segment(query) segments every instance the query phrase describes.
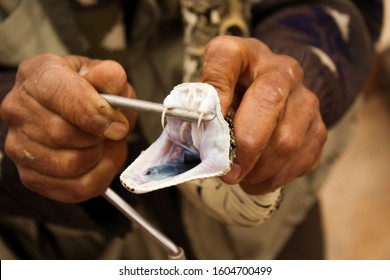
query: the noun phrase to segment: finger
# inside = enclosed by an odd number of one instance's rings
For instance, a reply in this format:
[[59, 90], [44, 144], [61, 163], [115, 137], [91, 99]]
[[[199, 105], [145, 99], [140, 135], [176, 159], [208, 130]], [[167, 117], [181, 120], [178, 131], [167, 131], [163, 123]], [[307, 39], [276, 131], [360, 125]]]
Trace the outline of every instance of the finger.
[[[54, 148], [85, 148], [96, 145], [101, 142], [101, 138], [92, 135], [83, 131], [77, 127], [72, 125], [61, 117], [53, 112], [48, 110], [42, 106], [34, 99], [30, 95], [22, 94], [9, 94], [2, 105], [2, 116], [10, 126], [20, 127], [22, 133], [32, 141]], [[18, 103], [18, 107], [14, 105]]]
[[116, 174], [121, 170], [125, 157], [126, 142], [123, 139], [122, 141], [113, 143], [109, 141], [105, 141], [106, 148], [101, 161], [89, 172], [78, 177], [65, 179], [61, 178], [51, 177], [28, 168], [20, 167], [18, 169], [22, 183], [31, 190], [51, 199], [62, 202], [69, 203], [75, 203], [82, 202], [100, 195], [107, 189]]
[[7, 136], [5, 148], [7, 155], [15, 162], [18, 167], [22, 167], [37, 171], [38, 172], [47, 176], [62, 178], [71, 178], [79, 176], [88, 171], [98, 164], [102, 156], [102, 144], [82, 149], [63, 149], [51, 148], [32, 141], [21, 132], [11, 128]]
[[291, 95], [301, 86], [303, 75], [303, 71], [298, 62], [290, 57], [270, 54], [263, 60], [267, 60], [262, 68], [257, 73], [256, 78], [245, 94], [237, 111], [234, 122], [237, 150], [237, 161], [243, 170], [236, 182], [238, 182], [245, 178], [252, 170], [266, 148], [283, 118], [290, 98], [295, 99]]
[[80, 74], [99, 92], [113, 94], [127, 97], [131, 98], [135, 98], [135, 94], [134, 91], [128, 91], [128, 86], [126, 73], [120, 64], [114, 61], [110, 60], [104, 60], [92, 65], [89, 69], [84, 69], [80, 70]]
[[303, 74], [299, 64], [294, 60], [288, 57], [275, 55], [263, 44], [256, 40], [240, 40], [225, 36], [211, 42], [206, 50], [202, 80], [211, 84], [217, 89], [223, 112], [227, 111], [235, 99], [237, 89], [247, 88], [236, 112], [234, 122], [237, 153], [236, 161], [237, 165], [233, 166], [232, 171], [222, 178], [227, 183], [234, 184], [239, 182], [251, 171], [271, 137], [282, 112], [290, 91], [301, 82]]
[[326, 129], [321, 117], [319, 116], [309, 127], [308, 135], [302, 145], [300, 150], [286, 163], [283, 166], [277, 173], [265, 180], [259, 183], [241, 182], [240, 184], [244, 191], [252, 195], [257, 195], [267, 193], [273, 191], [279, 187], [286, 185], [294, 179], [307, 174], [316, 168], [320, 159], [323, 145], [326, 141]]
[[[128, 121], [121, 113], [111, 107], [99, 96], [97, 92], [91, 84], [78, 73], [85, 69], [89, 69], [98, 62], [72, 56], [67, 56], [63, 58], [52, 55], [46, 55], [27, 60], [21, 63], [19, 68], [20, 76], [29, 74], [33, 75], [23, 83], [23, 89], [41, 104], [59, 115], [72, 124], [87, 132], [97, 136], [105, 137], [115, 140], [121, 139], [128, 133]], [[30, 69], [35, 66], [38, 69]]]
[[247, 51], [245, 51], [247, 48], [243, 42], [235, 39], [230, 36], [220, 36], [211, 41], [207, 46], [205, 51], [203, 68], [202, 73], [202, 82], [211, 84], [217, 90], [220, 101], [221, 108], [224, 115], [226, 115], [233, 101], [235, 94], [235, 89], [239, 78], [242, 73], [244, 73], [250, 62], [250, 58]]
[[301, 150], [304, 140], [309, 135], [309, 127], [315, 114], [317, 113], [318, 105], [317, 98], [307, 89], [302, 86], [300, 88], [291, 93], [287, 102], [286, 107], [266, 147], [251, 172], [247, 175], [243, 181], [253, 184], [264, 181], [280, 172], [284, 165], [294, 157]]
[[239, 182], [249, 174], [267, 146], [284, 112], [287, 99], [295, 84], [289, 81], [288, 77], [283, 79], [279, 71], [271, 71], [264, 74], [259, 75], [247, 90], [241, 101], [240, 105], [235, 115], [234, 122], [234, 129], [236, 148], [236, 162], [240, 168], [239, 172], [230, 172], [221, 179], [230, 184], [235, 184]]
[[[239, 106], [243, 94], [246, 90], [251, 81], [250, 73], [247, 70], [252, 60], [249, 55], [248, 48], [242, 41], [229, 36], [219, 36], [211, 41], [207, 46], [205, 51], [203, 68], [202, 73], [202, 82], [209, 83], [217, 90], [220, 102], [222, 112], [225, 116], [232, 106], [236, 111]], [[242, 171], [240, 164], [234, 162], [231, 167], [231, 171], [226, 175], [222, 177], [222, 180], [229, 184], [233, 184], [237, 183]], [[241, 80], [243, 85], [238, 84], [239, 77], [242, 76]], [[241, 137], [236, 134], [236, 142]]]
[[[105, 60], [95, 65], [90, 69], [87, 72], [83, 73], [82, 74], [85, 79], [90, 82], [97, 91], [101, 93], [107, 93], [126, 97], [131, 98], [137, 98], [134, 90], [129, 84], [127, 80], [127, 76], [122, 66], [118, 63], [114, 61], [109, 60]], [[137, 114], [135, 111], [129, 110], [120, 110], [129, 121], [129, 130], [132, 130], [133, 126], [134, 126]]]

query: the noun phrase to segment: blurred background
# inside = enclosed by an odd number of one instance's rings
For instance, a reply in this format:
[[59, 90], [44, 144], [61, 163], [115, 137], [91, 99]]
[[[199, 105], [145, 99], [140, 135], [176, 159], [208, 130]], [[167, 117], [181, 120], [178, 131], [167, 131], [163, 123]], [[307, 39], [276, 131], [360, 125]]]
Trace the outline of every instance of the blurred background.
[[385, 17], [385, 26], [378, 47], [379, 55], [377, 65], [373, 70], [373, 74], [363, 94], [363, 98], [359, 104], [357, 117], [353, 136], [346, 149], [336, 163], [320, 194], [321, 207], [324, 216], [326, 259], [390, 259], [390, 1], [384, 1], [386, 10]]

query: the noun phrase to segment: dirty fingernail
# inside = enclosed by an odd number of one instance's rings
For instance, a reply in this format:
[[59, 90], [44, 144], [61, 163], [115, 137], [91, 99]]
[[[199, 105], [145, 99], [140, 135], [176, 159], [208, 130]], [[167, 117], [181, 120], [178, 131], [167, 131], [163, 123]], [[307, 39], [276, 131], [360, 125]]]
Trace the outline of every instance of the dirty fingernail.
[[114, 140], [120, 140], [124, 138], [127, 134], [128, 133], [128, 129], [126, 125], [124, 123], [118, 122], [112, 122], [106, 129], [103, 133], [103, 136], [109, 139]]

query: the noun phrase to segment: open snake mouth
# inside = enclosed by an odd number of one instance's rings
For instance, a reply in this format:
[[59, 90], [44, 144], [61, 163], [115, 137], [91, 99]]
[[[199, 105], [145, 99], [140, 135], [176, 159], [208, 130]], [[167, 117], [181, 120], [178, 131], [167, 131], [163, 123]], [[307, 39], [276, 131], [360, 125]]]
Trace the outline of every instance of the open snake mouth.
[[204, 112], [210, 111], [216, 113], [216, 118], [209, 122], [187, 122], [168, 117], [166, 119], [167, 123], [160, 137], [147, 149], [122, 173], [120, 178], [123, 185], [129, 190], [136, 193], [143, 193], [175, 185], [192, 180], [220, 176], [230, 171], [230, 162], [229, 158], [231, 137], [229, 126], [222, 115], [216, 90], [211, 85], [203, 83], [184, 83], [175, 87], [164, 101], [164, 107], [169, 108], [182, 108]]
[[[141, 176], [141, 177], [144, 182], [151, 181], [156, 181], [168, 177], [176, 176], [189, 170], [201, 163], [200, 155], [198, 149], [192, 144], [191, 129], [191, 125], [187, 122], [183, 122], [180, 127], [177, 137], [170, 137], [170, 141], [167, 141], [167, 145], [161, 156], [162, 163], [148, 168], [146, 170]], [[180, 142], [173, 140], [178, 138]]]

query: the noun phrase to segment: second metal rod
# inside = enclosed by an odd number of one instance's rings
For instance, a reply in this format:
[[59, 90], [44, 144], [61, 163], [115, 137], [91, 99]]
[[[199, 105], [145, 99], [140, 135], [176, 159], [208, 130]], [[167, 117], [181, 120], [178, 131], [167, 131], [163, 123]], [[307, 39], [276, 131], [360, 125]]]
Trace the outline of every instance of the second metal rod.
[[155, 241], [166, 251], [169, 259], [176, 260], [185, 260], [185, 255], [183, 249], [177, 246], [169, 239], [159, 231], [155, 228], [148, 222], [135, 210], [124, 200], [109, 187], [103, 195], [103, 197], [119, 210], [123, 214], [130, 220], [135, 223], [135, 224]]

